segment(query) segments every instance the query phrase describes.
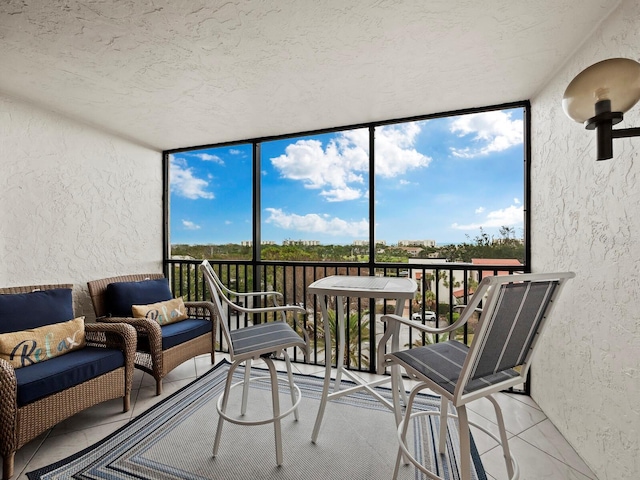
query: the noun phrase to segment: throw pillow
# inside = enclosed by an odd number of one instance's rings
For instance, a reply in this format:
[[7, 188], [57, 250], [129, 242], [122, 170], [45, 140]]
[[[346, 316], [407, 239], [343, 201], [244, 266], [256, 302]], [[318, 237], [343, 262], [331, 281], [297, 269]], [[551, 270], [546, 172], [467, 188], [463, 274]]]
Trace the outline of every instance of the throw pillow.
[[132, 311], [134, 318], [148, 318], [157, 321], [160, 325], [164, 325], [177, 322], [188, 318], [182, 297], [167, 301], [154, 303], [147, 305], [132, 305]]
[[84, 347], [85, 343], [84, 317], [79, 317], [69, 321], [47, 325], [31, 329], [0, 334], [0, 357], [12, 364], [13, 368], [20, 368], [44, 361]]
[[135, 282], [119, 282], [108, 284], [106, 290], [105, 295], [106, 306], [108, 314], [113, 317], [131, 317], [132, 305], [145, 305], [174, 299], [170, 289], [168, 279], [164, 278], [159, 279], [146, 280]]
[[47, 289], [28, 293], [12, 294], [0, 294], [0, 334], [4, 333], [36, 328], [48, 324], [62, 322], [74, 318], [72, 294], [72, 289]]

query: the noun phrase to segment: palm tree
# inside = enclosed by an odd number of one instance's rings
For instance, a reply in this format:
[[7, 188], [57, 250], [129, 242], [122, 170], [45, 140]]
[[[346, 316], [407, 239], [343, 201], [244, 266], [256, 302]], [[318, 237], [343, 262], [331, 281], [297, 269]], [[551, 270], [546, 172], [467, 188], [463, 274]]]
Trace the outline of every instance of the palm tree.
[[[436, 338], [438, 334], [424, 332], [420, 335], [417, 336], [420, 338], [415, 339], [411, 345], [411, 349], [412, 348], [420, 347], [424, 345], [431, 345], [436, 343]], [[437, 338], [437, 343], [441, 343], [449, 340], [449, 333], [444, 333], [440, 334], [438, 340]], [[409, 344], [405, 344], [405, 347], [409, 347]], [[424, 335], [424, 344], [422, 338]]]
[[[362, 317], [362, 320], [358, 313], [354, 312], [346, 317], [345, 326], [347, 337], [347, 341], [343, 360], [345, 365], [358, 365], [360, 359], [366, 368], [369, 364], [369, 359], [368, 352], [359, 349], [360, 346], [368, 343], [370, 339], [369, 319]], [[328, 315], [329, 325], [331, 333], [331, 362], [336, 364], [337, 356], [337, 323], [335, 310], [328, 309]], [[324, 322], [318, 323], [317, 334], [315, 340], [318, 353], [325, 351], [326, 349], [324, 326]]]

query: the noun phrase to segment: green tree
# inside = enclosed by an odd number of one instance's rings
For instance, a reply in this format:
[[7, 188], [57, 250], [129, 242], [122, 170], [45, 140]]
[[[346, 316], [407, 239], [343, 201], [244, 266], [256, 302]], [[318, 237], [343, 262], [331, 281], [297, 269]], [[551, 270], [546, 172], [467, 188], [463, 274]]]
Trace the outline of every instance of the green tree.
[[[365, 367], [369, 365], [369, 358], [368, 353], [359, 349], [360, 342], [363, 346], [368, 343], [370, 338], [369, 320], [364, 318], [360, 319], [358, 313], [355, 312], [345, 317], [345, 328], [347, 335], [348, 343], [345, 344], [345, 352], [343, 360], [345, 365], [358, 365], [359, 357], [362, 359], [362, 363]], [[335, 364], [337, 357], [337, 322], [335, 310], [328, 309], [328, 313], [329, 325], [331, 333], [331, 362]], [[326, 351], [326, 336], [324, 330], [324, 322], [319, 322], [317, 330], [317, 334], [315, 340], [318, 353]]]

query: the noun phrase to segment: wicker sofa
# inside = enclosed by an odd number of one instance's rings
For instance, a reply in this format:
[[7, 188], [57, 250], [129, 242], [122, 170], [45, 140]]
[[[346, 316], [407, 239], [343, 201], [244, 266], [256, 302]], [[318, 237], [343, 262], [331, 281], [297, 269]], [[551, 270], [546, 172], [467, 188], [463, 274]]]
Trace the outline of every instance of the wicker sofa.
[[[87, 282], [91, 299], [98, 322], [124, 322], [134, 326], [138, 334], [138, 342], [135, 363], [135, 367], [153, 376], [156, 382], [156, 395], [162, 394], [162, 380], [174, 368], [193, 357], [207, 353], [211, 355], [211, 364], [215, 362], [215, 336], [217, 321], [213, 305], [209, 302], [184, 302], [189, 319], [175, 324], [161, 327], [156, 321], [145, 318], [132, 318], [131, 302], [115, 311], [113, 305], [114, 299], [110, 297], [110, 285], [116, 284], [120, 287], [127, 285], [134, 289], [148, 281], [161, 281], [160, 293], [156, 290], [142, 293], [138, 292], [132, 296], [142, 303], [151, 303], [172, 297], [167, 281], [162, 274], [155, 273], [151, 274], [136, 274], [112, 277]], [[125, 309], [129, 315], [125, 317]]]
[[[65, 419], [89, 407], [108, 400], [123, 397], [123, 411], [129, 411], [136, 341], [136, 330], [127, 324], [84, 324], [85, 344], [69, 353], [15, 368], [11, 362], [0, 357], [0, 451], [3, 461], [3, 479], [8, 480], [13, 474], [15, 453], [21, 447], [48, 429]], [[0, 288], [0, 334], [8, 334], [43, 327], [47, 329], [69, 319], [65, 317], [73, 314], [72, 285], [65, 284]]]

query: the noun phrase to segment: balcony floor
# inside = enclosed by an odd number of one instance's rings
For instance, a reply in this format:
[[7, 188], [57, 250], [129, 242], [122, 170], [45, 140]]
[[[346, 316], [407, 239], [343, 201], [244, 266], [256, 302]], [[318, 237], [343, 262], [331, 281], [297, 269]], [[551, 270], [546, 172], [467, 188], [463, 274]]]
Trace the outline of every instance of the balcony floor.
[[[155, 404], [204, 373], [211, 368], [208, 354], [186, 362], [170, 373], [163, 382], [164, 392], [160, 397], [155, 397], [155, 384], [150, 376], [136, 370], [131, 398], [131, 410], [126, 413], [113, 413], [121, 411], [121, 400], [114, 400], [92, 407], [63, 422], [26, 445], [16, 453], [15, 472], [12, 478], [27, 479], [26, 472], [48, 465], [90, 446], [116, 430]], [[513, 394], [499, 394], [498, 398], [503, 410], [506, 426], [510, 436], [510, 446], [520, 465], [522, 480], [537, 480], [598, 479], [587, 466], [530, 397]], [[501, 451], [494, 440], [480, 431], [471, 429], [485, 468], [490, 480], [501, 480], [507, 478]], [[488, 400], [483, 399], [469, 404], [470, 420], [483, 425], [497, 434], [497, 427], [493, 421], [493, 408]], [[311, 365], [294, 364], [294, 371], [323, 377], [325, 368]], [[225, 358], [223, 354], [217, 354], [218, 359]]]

